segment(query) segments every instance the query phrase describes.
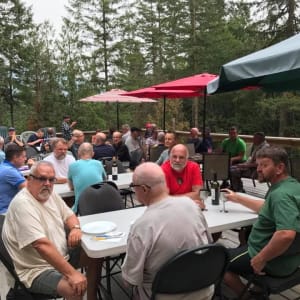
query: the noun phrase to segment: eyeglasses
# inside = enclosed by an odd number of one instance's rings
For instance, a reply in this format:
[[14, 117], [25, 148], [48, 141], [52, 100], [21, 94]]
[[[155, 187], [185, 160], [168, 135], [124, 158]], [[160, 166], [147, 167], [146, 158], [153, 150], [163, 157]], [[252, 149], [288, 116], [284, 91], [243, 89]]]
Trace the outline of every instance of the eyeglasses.
[[148, 188], [148, 189], [152, 189], [151, 188], [149, 185], [145, 184], [134, 184], [132, 181], [129, 185], [130, 188], [140, 187], [144, 186]]
[[58, 180], [54, 177], [49, 177], [51, 178], [43, 177], [39, 177], [32, 174], [28, 175], [30, 176], [36, 180], [40, 181], [42, 183], [46, 183], [48, 181], [52, 184], [56, 182]]

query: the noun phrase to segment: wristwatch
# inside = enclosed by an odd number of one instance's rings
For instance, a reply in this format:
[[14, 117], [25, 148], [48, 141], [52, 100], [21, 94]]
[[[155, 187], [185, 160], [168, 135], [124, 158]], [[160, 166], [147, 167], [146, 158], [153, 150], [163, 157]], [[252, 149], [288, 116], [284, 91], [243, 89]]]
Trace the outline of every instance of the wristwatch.
[[80, 225], [78, 224], [74, 225], [71, 229], [71, 230], [74, 229], [81, 229]]

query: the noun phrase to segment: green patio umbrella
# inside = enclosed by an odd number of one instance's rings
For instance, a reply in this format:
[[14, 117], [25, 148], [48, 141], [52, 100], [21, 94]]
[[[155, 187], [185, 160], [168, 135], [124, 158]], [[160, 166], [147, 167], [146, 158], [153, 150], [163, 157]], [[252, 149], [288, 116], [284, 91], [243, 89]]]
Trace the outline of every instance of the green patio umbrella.
[[281, 91], [296, 90], [300, 89], [300, 34], [298, 34], [262, 50], [253, 53], [230, 62], [222, 66], [220, 72], [219, 77], [208, 83], [207, 88], [208, 94], [220, 93], [223, 92], [236, 90], [252, 86], [258, 87], [273, 91]]

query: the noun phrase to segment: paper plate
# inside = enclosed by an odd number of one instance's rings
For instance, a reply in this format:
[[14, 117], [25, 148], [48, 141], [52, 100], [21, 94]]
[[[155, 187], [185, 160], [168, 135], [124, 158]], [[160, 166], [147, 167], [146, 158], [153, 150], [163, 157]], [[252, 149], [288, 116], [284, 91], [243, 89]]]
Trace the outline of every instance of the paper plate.
[[117, 226], [115, 223], [107, 221], [98, 221], [94, 222], [88, 223], [82, 226], [82, 230], [84, 233], [91, 234], [101, 234], [109, 232], [114, 230], [118, 227]]

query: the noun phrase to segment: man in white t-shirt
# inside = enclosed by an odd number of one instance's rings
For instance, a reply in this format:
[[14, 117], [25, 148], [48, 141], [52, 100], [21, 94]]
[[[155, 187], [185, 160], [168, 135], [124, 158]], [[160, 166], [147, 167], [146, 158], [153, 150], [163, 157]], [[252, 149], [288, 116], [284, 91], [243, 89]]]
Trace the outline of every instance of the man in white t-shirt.
[[62, 138], [58, 138], [54, 140], [53, 140], [52, 144], [53, 152], [43, 160], [48, 161], [52, 163], [54, 167], [56, 175], [56, 179], [57, 179], [56, 183], [67, 183], [68, 172], [70, 164], [71, 164], [76, 161], [72, 154], [67, 154], [68, 148], [68, 142]]
[[[144, 214], [132, 225], [128, 237], [126, 255], [124, 263], [122, 267], [122, 275], [125, 281], [133, 287], [135, 299], [148, 300], [151, 296], [151, 289], [152, 283], [157, 272], [164, 263], [179, 252], [183, 250], [190, 249], [213, 241], [208, 231], [206, 221], [200, 208], [186, 196], [176, 197], [169, 196], [164, 174], [160, 166], [154, 163], [147, 162], [140, 165], [135, 169], [131, 186], [135, 191], [137, 199], [144, 205], [148, 206]], [[200, 300], [205, 299], [211, 299], [213, 292], [213, 286], [191, 293], [184, 295], [172, 295], [172, 300], [183, 299], [189, 300], [194, 299]]]
[[[16, 272], [23, 284], [28, 288], [30, 292], [62, 297], [74, 300], [81, 300], [87, 290], [87, 300], [97, 300], [97, 282], [100, 276], [101, 264], [100, 259], [87, 258], [83, 250], [80, 258], [80, 243], [82, 234], [79, 221], [75, 214], [53, 190], [53, 186], [56, 180], [54, 168], [50, 162], [40, 161], [32, 166], [28, 179], [27, 186], [14, 197], [8, 209], [3, 226], [2, 237], [6, 248], [12, 258]], [[78, 270], [79, 258], [86, 260], [80, 260], [87, 268], [87, 278]], [[65, 228], [70, 231], [67, 239]]]

